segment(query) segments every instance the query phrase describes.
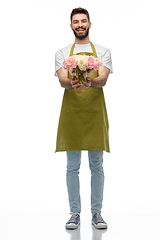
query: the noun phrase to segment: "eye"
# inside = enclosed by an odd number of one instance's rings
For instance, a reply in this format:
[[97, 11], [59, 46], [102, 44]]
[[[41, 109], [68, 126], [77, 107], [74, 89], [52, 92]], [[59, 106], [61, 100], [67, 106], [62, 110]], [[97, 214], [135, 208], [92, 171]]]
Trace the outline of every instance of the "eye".
[[79, 22], [77, 21], [73, 21], [73, 24], [77, 24]]

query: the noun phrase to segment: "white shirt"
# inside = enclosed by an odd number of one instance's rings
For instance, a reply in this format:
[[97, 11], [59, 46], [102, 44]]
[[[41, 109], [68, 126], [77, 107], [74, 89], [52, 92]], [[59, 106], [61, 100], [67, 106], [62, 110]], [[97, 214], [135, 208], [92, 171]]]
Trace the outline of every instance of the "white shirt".
[[[113, 73], [112, 61], [111, 57], [111, 53], [109, 49], [102, 46], [101, 45], [93, 44], [95, 48], [97, 55], [101, 60], [102, 58], [103, 64], [104, 66], [110, 69], [110, 73]], [[73, 44], [70, 44], [70, 45], [61, 49], [56, 52], [55, 57], [55, 76], [57, 76], [57, 72], [56, 71], [62, 67], [62, 64], [65, 59], [68, 58], [71, 50], [71, 48]], [[76, 54], [82, 52], [93, 52], [91, 47], [90, 43], [88, 44], [75, 44], [75, 46], [73, 54]]]

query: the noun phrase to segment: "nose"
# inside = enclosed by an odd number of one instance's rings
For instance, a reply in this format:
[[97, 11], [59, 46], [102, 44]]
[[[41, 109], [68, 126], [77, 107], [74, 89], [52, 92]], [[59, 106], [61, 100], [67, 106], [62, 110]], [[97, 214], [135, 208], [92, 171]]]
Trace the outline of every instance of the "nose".
[[82, 27], [82, 22], [80, 20], [78, 23], [78, 27]]

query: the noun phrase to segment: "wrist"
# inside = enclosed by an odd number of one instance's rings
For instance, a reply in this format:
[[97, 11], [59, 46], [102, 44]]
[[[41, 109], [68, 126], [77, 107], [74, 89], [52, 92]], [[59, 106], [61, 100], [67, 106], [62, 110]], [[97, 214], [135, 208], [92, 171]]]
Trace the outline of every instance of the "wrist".
[[72, 89], [71, 80], [69, 78], [65, 78], [63, 79], [59, 79], [61, 86], [66, 89]]

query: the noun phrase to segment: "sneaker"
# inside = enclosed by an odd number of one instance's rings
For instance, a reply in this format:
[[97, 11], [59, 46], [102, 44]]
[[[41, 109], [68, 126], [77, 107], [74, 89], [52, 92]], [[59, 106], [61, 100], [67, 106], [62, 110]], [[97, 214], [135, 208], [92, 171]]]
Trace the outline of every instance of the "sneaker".
[[66, 224], [66, 229], [70, 229], [70, 230], [78, 228], [78, 227], [80, 224], [80, 214], [78, 213], [71, 213], [71, 215], [72, 215], [70, 219]]
[[92, 218], [92, 224], [93, 224], [95, 228], [100, 229], [106, 229], [107, 228], [107, 224], [106, 223], [103, 219], [101, 215], [98, 213], [93, 213]]

